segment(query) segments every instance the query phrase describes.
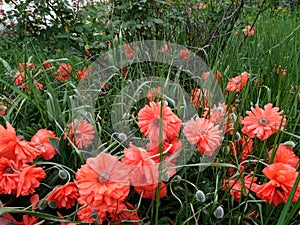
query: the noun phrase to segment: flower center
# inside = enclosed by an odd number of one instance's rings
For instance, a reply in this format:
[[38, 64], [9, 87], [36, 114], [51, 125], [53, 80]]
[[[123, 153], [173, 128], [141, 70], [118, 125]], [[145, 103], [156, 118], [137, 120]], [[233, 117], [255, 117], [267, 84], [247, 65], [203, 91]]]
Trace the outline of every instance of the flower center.
[[43, 144], [40, 144], [37, 146], [36, 147], [37, 150], [41, 150], [44, 146]]
[[268, 122], [267, 118], [265, 117], [263, 117], [259, 119], [259, 123], [262, 124], [267, 124]]
[[153, 125], [157, 127], [159, 127], [160, 121], [160, 119], [159, 118], [155, 118], [153, 121]]
[[75, 137], [80, 138], [82, 137], [82, 133], [80, 131], [76, 131], [75, 133]]
[[4, 170], [5, 173], [12, 174], [14, 173], [14, 171], [10, 165], [8, 168], [7, 166]]
[[103, 183], [109, 181], [110, 176], [108, 172], [104, 171], [100, 173], [98, 177], [98, 181], [101, 183]]
[[200, 130], [200, 134], [203, 135], [207, 134], [207, 131], [205, 130]]

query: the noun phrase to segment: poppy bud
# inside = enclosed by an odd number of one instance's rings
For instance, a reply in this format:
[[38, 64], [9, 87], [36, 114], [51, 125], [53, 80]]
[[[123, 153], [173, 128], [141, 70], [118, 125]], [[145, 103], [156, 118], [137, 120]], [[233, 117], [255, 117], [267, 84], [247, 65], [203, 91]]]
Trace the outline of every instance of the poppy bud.
[[54, 201], [49, 201], [48, 204], [49, 207], [53, 209], [56, 209], [57, 207], [57, 203]]
[[195, 195], [196, 199], [198, 202], [202, 202], [202, 203], [206, 201], [206, 197], [203, 191], [199, 190], [198, 189]]
[[68, 178], [68, 172], [66, 170], [62, 169], [63, 170], [59, 170], [58, 176], [62, 179], [64, 180]]
[[296, 145], [296, 143], [292, 141], [287, 141], [283, 144], [289, 147], [294, 148]]
[[37, 204], [38, 209], [43, 210], [47, 207], [47, 201], [45, 200], [41, 200], [40, 202], [39, 200], [38, 206]]
[[216, 218], [220, 219], [224, 217], [224, 210], [222, 206], [218, 206], [213, 213]]
[[127, 139], [127, 135], [123, 133], [119, 133], [118, 135], [118, 139], [122, 140], [120, 141], [125, 141]]

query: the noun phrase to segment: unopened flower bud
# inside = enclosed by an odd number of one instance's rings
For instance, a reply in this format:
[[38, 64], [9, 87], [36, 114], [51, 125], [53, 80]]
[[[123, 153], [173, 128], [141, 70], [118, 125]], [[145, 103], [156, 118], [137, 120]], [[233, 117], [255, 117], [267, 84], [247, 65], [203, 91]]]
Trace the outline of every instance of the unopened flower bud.
[[283, 144], [289, 147], [294, 148], [296, 145], [296, 143], [292, 141], [287, 141]]
[[127, 135], [123, 133], [119, 133], [118, 135], [118, 139], [122, 140], [120, 141], [125, 141], [127, 139]]
[[241, 136], [239, 132], [236, 132], [235, 136], [235, 140], [238, 141], [242, 140], [241, 139]]
[[202, 203], [206, 201], [206, 197], [203, 191], [199, 190], [198, 189], [195, 195], [196, 199], [198, 202], [202, 202]]
[[64, 180], [68, 178], [68, 174], [66, 170], [62, 169], [63, 170], [59, 170], [58, 176], [62, 179]]
[[54, 201], [49, 201], [48, 204], [49, 207], [53, 209], [56, 209], [57, 207], [57, 203]]
[[216, 218], [220, 219], [224, 217], [224, 210], [222, 206], [218, 206], [213, 213]]
[[43, 200], [39, 201], [39, 202], [37, 206], [38, 209], [43, 210], [47, 207], [47, 203], [46, 200]]

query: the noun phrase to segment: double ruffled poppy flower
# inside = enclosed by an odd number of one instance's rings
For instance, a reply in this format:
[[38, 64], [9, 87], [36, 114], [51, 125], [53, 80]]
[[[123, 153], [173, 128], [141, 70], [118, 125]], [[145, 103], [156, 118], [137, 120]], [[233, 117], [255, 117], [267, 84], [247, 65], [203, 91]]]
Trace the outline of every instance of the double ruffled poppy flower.
[[[286, 203], [292, 190], [298, 175], [298, 173], [295, 168], [287, 164], [279, 163], [274, 163], [265, 168], [262, 172], [264, 173], [266, 177], [270, 179], [270, 181], [264, 184], [258, 186], [256, 192], [256, 196], [264, 200], [268, 203], [277, 206], [281, 203]], [[292, 199], [292, 202], [296, 202], [300, 196], [300, 182], [297, 187], [296, 191]]]
[[171, 108], [165, 105], [161, 106], [161, 103], [150, 102], [150, 103], [140, 110], [138, 114], [138, 125], [142, 133], [150, 139], [150, 141], [159, 142], [160, 126], [162, 126], [162, 141], [169, 139], [173, 139], [177, 138], [179, 134], [178, 135], [181, 125], [181, 120], [172, 112]]
[[283, 112], [284, 111], [279, 111], [279, 107], [275, 107], [270, 103], [266, 105], [265, 104], [264, 109], [259, 108], [259, 106], [255, 104], [255, 108], [251, 108], [251, 111], [246, 111], [247, 116], [243, 119], [242, 124], [244, 124], [244, 127], [242, 128], [242, 132], [249, 136], [251, 138], [257, 137], [261, 140], [264, 140], [268, 138], [273, 134], [278, 132], [278, 130], [283, 129], [286, 123], [286, 118], [282, 116]]
[[187, 139], [192, 145], [197, 144], [198, 150], [200, 152], [206, 155], [211, 156], [213, 155], [215, 151], [220, 145], [221, 139], [222, 139], [221, 135], [221, 131], [219, 130], [219, 126], [214, 125], [214, 123], [209, 121], [208, 119], [200, 118], [199, 117], [195, 119], [192, 119], [184, 124], [184, 127], [183, 132]]

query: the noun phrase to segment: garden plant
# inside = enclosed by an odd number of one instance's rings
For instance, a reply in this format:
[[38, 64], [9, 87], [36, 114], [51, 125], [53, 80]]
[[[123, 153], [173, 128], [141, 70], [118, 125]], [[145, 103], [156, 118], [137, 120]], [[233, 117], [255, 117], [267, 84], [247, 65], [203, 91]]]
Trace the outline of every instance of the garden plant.
[[[59, 224], [63, 225], [84, 224], [155, 224], [230, 224], [295, 225], [300, 223], [300, 177], [299, 173], [300, 141], [300, 20], [299, 1], [261, 0], [217, 0], [205, 1], [153, 0], [87, 1], [47, 0], [43, 1], [31, 0], [0, 0], [0, 154], [0, 224], [38, 225]], [[3, 3], [10, 5], [10, 9], [2, 8]]]

